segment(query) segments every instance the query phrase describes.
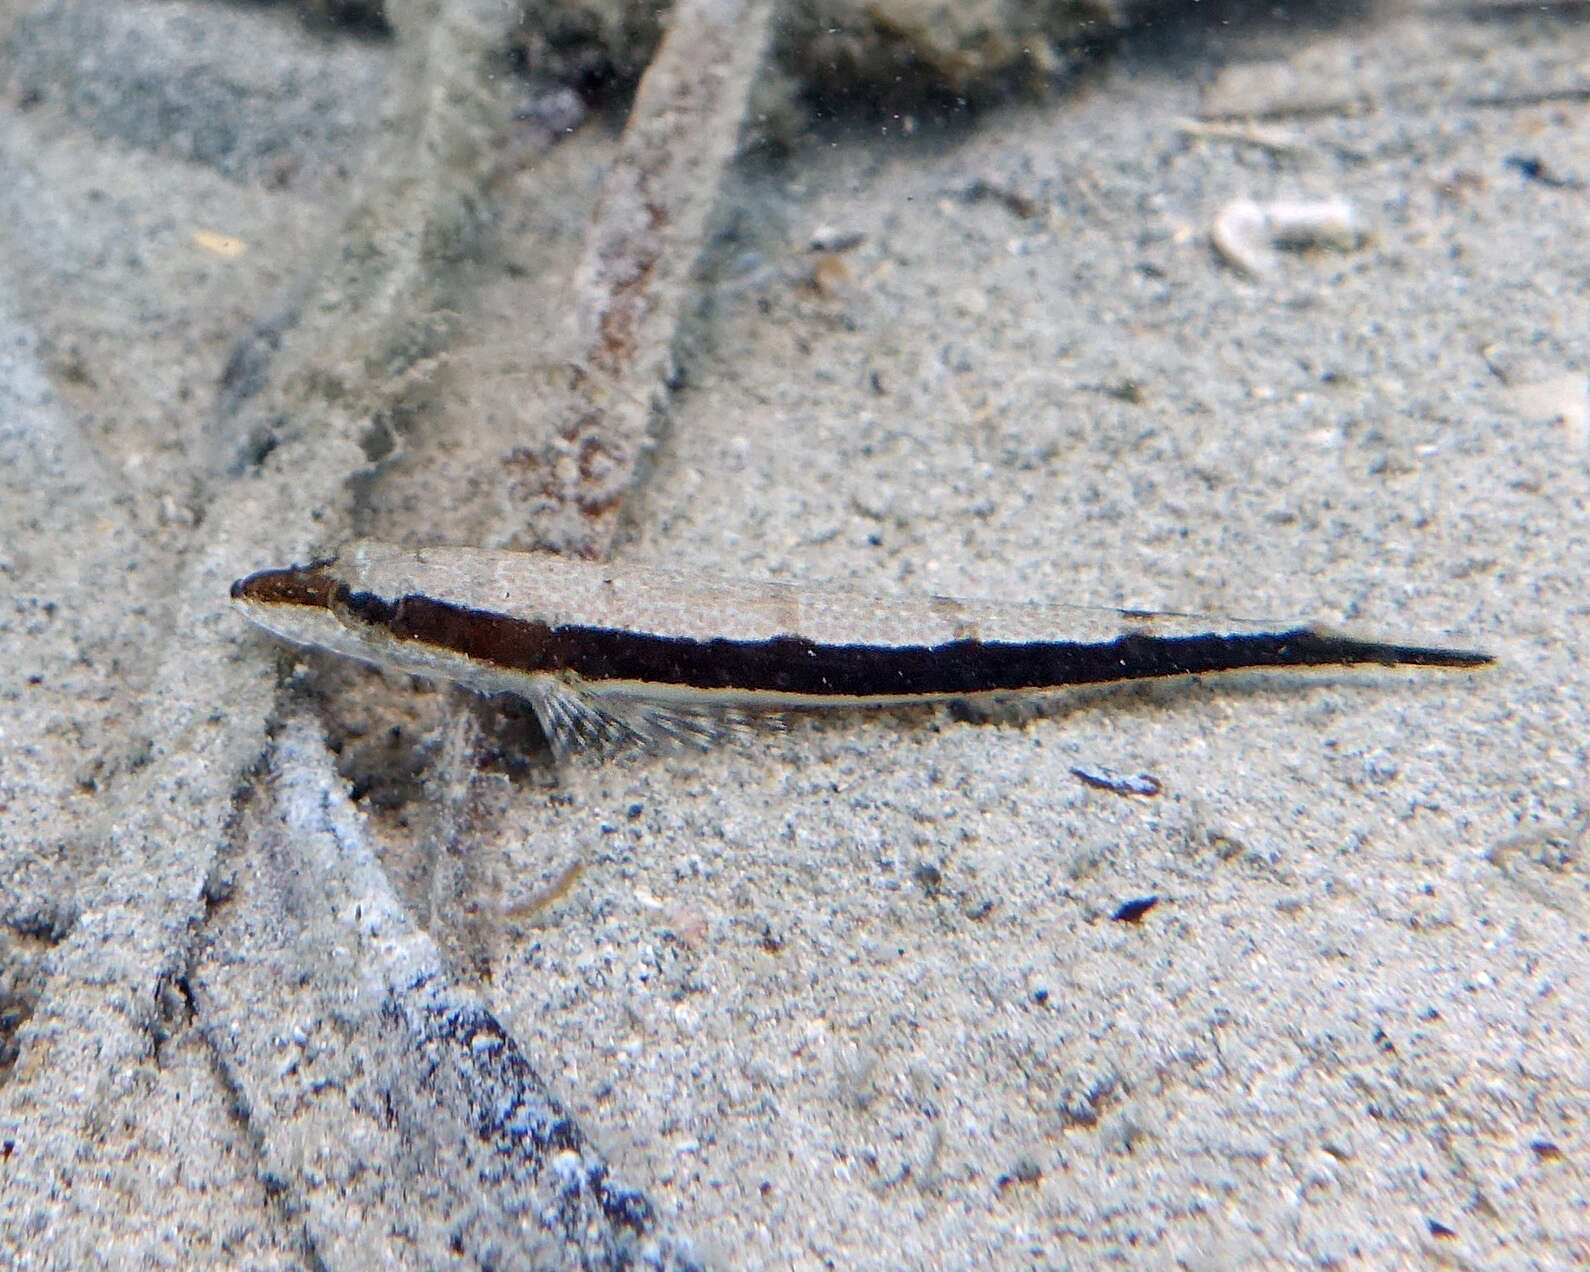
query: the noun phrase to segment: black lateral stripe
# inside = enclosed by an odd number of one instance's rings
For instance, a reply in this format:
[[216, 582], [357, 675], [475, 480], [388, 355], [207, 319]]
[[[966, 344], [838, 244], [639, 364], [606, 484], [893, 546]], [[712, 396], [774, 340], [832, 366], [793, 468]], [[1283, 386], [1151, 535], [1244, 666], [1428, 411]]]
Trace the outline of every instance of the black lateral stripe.
[[393, 604], [365, 592], [349, 596], [348, 609], [388, 628], [395, 637], [447, 648], [487, 664], [527, 672], [569, 672], [590, 680], [642, 681], [705, 690], [734, 690], [831, 697], [967, 695], [993, 691], [1015, 691], [1253, 668], [1293, 668], [1365, 664], [1476, 667], [1493, 661], [1483, 653], [1372, 642], [1301, 628], [1269, 633], [1208, 634], [1170, 637], [1131, 633], [1106, 642], [985, 642], [964, 639], [931, 646], [824, 645], [791, 635], [756, 641], [675, 637], [599, 627], [551, 627], [409, 594]]

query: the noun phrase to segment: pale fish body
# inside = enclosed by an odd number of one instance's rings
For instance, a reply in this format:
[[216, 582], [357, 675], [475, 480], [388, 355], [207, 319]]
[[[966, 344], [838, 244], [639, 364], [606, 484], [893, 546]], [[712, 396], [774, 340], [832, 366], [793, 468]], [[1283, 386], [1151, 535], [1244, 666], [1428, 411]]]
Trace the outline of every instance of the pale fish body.
[[1277, 623], [1070, 605], [868, 595], [836, 587], [741, 581], [531, 553], [462, 548], [408, 548], [361, 540], [310, 566], [262, 571], [234, 583], [230, 595], [249, 619], [291, 642], [325, 648], [375, 664], [456, 681], [484, 693], [515, 693], [530, 701], [556, 751], [674, 738], [705, 741], [735, 714], [1052, 694], [1067, 687], [1225, 671], [1366, 665], [1470, 669], [1494, 662], [1489, 654], [1352, 637], [1305, 623]]

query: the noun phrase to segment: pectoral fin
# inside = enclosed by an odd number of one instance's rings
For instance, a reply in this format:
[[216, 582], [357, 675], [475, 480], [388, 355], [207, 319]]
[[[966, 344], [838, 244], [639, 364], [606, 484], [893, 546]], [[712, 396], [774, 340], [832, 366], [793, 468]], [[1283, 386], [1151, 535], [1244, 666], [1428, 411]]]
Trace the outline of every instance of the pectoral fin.
[[548, 675], [535, 677], [524, 690], [560, 763], [583, 749], [605, 755], [631, 748], [655, 750], [674, 745], [687, 745], [703, 749], [729, 734], [750, 726], [751, 719], [745, 712], [716, 703], [689, 703], [637, 691], [591, 690], [576, 679]]

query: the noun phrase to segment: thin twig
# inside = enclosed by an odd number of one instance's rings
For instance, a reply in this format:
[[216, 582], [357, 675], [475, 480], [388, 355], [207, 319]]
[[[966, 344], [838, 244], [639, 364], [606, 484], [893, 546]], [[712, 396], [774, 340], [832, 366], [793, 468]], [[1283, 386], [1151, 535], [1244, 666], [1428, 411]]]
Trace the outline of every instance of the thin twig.
[[[397, 897], [313, 718], [289, 718], [278, 737], [267, 801], [255, 814], [249, 836], [260, 847], [238, 887], [248, 908], [218, 925], [246, 925], [249, 940], [225, 939], [189, 978], [208, 1039], [260, 1149], [263, 1174], [279, 1183], [314, 1255], [328, 1267], [354, 1266], [371, 1249], [389, 1250], [393, 1224], [402, 1224], [414, 1267], [463, 1254], [481, 1266], [570, 1267], [599, 1272], [639, 1266], [688, 1272], [700, 1267], [688, 1244], [662, 1230], [649, 1199], [622, 1183], [548, 1089], [520, 1048], [476, 994], [452, 980], [441, 952]], [[289, 985], [262, 996], [260, 985], [285, 968]], [[314, 1170], [301, 1169], [305, 1145], [313, 1145]], [[283, 1036], [284, 1004], [294, 1028]], [[399, 1215], [393, 1201], [410, 1196]]]

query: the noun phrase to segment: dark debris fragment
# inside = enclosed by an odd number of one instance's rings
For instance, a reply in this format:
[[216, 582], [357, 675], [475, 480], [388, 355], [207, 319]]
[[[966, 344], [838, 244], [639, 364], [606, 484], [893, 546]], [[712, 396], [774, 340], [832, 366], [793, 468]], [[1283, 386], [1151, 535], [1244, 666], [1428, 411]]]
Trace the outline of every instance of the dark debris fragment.
[[1129, 900], [1122, 903], [1111, 916], [1113, 921], [1135, 923], [1141, 920], [1146, 913], [1158, 904], [1159, 899], [1156, 894]]
[[1085, 784], [1095, 789], [1107, 790], [1122, 795], [1136, 795], [1146, 797], [1158, 796], [1162, 789], [1160, 781], [1150, 774], [1144, 773], [1129, 777], [1112, 774], [1106, 771], [1095, 772], [1072, 766], [1070, 772]]

